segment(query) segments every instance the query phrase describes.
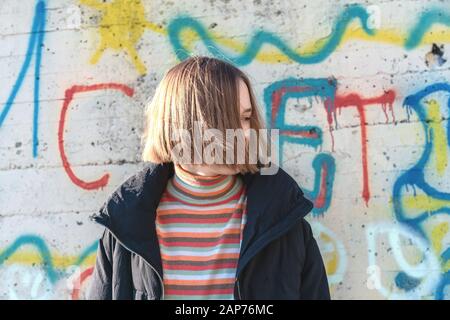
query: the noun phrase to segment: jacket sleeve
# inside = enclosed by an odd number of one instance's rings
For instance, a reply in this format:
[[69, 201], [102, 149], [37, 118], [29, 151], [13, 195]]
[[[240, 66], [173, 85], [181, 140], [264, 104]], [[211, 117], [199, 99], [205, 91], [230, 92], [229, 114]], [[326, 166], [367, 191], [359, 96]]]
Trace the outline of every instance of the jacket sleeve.
[[312, 232], [310, 224], [303, 218], [302, 220], [303, 230], [303, 234], [305, 238], [305, 256], [301, 276], [300, 299], [307, 300], [330, 300], [330, 295], [328, 282], [325, 268], [319, 248]]
[[88, 291], [87, 295], [87, 299], [92, 300], [111, 300], [112, 298], [112, 241], [110, 232], [105, 228], [102, 236], [99, 240], [98, 245], [96, 260], [93, 273], [91, 277]]

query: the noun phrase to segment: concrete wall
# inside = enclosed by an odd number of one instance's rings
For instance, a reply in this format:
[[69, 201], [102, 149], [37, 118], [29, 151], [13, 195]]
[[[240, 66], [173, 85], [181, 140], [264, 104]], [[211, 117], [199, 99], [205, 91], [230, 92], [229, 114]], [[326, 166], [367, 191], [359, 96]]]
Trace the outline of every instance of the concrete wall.
[[46, 0], [1, 0], [0, 5], [1, 64], [0, 117], [0, 298], [67, 299], [83, 298], [95, 258], [96, 241], [102, 231], [87, 219], [120, 183], [144, 165], [138, 160], [143, 108], [165, 70], [191, 54], [205, 54], [233, 59], [252, 79], [267, 125], [282, 129], [281, 151], [283, 167], [296, 178], [316, 207], [310, 218], [326, 264], [333, 298], [388, 299], [449, 299], [450, 215], [449, 124], [450, 62], [446, 61], [450, 39], [450, 1], [352, 1], [260, 0], [248, 1]]

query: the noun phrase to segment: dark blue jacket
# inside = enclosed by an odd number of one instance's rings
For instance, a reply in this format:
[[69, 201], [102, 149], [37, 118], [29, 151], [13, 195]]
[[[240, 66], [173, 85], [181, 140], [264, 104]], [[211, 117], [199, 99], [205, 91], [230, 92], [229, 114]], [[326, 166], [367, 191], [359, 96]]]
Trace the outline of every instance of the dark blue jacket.
[[[235, 299], [330, 299], [329, 289], [323, 261], [309, 224], [304, 218], [313, 209], [313, 203], [305, 197], [303, 192], [294, 179], [280, 167], [275, 175], [241, 174], [247, 190], [247, 222], [243, 231], [241, 250], [237, 267], [234, 291]], [[99, 242], [95, 267], [90, 284], [88, 299], [164, 299], [163, 272], [159, 246], [156, 232], [155, 219], [156, 209], [168, 180], [174, 173], [173, 163], [156, 164], [147, 162], [145, 167], [122, 183], [110, 196], [98, 212], [92, 215], [92, 219], [106, 228]]]

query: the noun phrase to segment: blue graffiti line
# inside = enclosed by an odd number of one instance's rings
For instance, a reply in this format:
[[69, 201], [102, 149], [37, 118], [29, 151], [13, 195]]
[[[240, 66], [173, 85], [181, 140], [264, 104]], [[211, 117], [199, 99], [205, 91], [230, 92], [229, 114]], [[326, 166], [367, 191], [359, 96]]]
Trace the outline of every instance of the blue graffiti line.
[[[413, 111], [417, 114], [423, 127], [425, 134], [425, 145], [423, 153], [417, 163], [412, 167], [407, 170], [395, 181], [393, 189], [393, 203], [395, 216], [398, 221], [409, 226], [418, 232], [424, 240], [430, 243], [421, 224], [427, 219], [436, 214], [450, 214], [450, 208], [444, 206], [435, 210], [425, 211], [414, 217], [408, 217], [402, 205], [402, 188], [412, 186], [415, 196], [417, 187], [421, 190], [428, 196], [437, 200], [450, 201], [450, 193], [439, 191], [428, 184], [425, 179], [425, 167], [431, 155], [433, 146], [432, 135], [427, 134], [430, 130], [425, 109], [423, 102], [426, 97], [434, 93], [439, 92], [450, 93], [450, 85], [446, 83], [437, 83], [427, 87], [415, 94], [406, 97], [403, 104], [409, 115]], [[450, 283], [450, 279], [447, 272], [443, 277], [439, 286], [435, 294], [436, 298], [443, 297], [444, 293], [439, 290], [444, 290], [446, 285]], [[444, 263], [448, 261], [450, 254], [448, 249], [440, 256]], [[448, 121], [447, 126], [447, 144], [450, 140], [450, 124]], [[450, 96], [447, 101], [447, 107], [450, 111]]]
[[214, 42], [203, 25], [189, 16], [180, 16], [171, 21], [168, 27], [168, 35], [175, 54], [179, 60], [183, 60], [191, 56], [190, 55], [187, 48], [183, 46], [181, 38], [181, 32], [185, 29], [193, 29], [204, 43], [206, 48], [214, 55], [225, 58], [237, 65], [246, 65], [252, 62], [264, 44], [270, 44], [277, 48], [289, 58], [294, 61], [301, 64], [311, 64], [318, 63], [326, 59], [338, 46], [349, 24], [355, 19], [359, 20], [364, 31], [370, 35], [374, 35], [374, 30], [370, 29], [368, 25], [369, 15], [363, 6], [357, 5], [352, 5], [347, 8], [338, 18], [329, 38], [322, 48], [317, 53], [301, 55], [291, 48], [280, 38], [275, 34], [265, 31], [258, 31], [252, 37], [244, 52], [239, 56], [234, 57], [221, 50]]
[[397, 287], [402, 289], [406, 291], [410, 291], [414, 289], [420, 284], [421, 280], [410, 276], [406, 273], [402, 271], [401, 271], [399, 272], [398, 272], [394, 279], [395, 279], [395, 283]]
[[[291, 60], [300, 64], [310, 64], [319, 63], [323, 61], [334, 52], [341, 42], [344, 35], [349, 25], [355, 20], [359, 21], [365, 33], [371, 36], [376, 34], [375, 30], [371, 29], [368, 24], [369, 15], [364, 7], [357, 5], [351, 5], [338, 17], [331, 33], [324, 45], [317, 52], [301, 55], [291, 48], [278, 36], [268, 31], [259, 31], [254, 34], [246, 48], [241, 55], [233, 56], [228, 54], [220, 49], [215, 43], [204, 26], [193, 18], [185, 15], [178, 17], [171, 21], [168, 27], [169, 39], [175, 54], [180, 61], [190, 57], [190, 52], [182, 43], [181, 36], [181, 32], [186, 29], [191, 29], [196, 32], [199, 37], [203, 42], [208, 51], [215, 56], [227, 59], [237, 65], [247, 65], [253, 61], [261, 49], [264, 44], [272, 45], [278, 49]], [[443, 12], [442, 9], [434, 8], [423, 13], [416, 24], [410, 31], [405, 40], [404, 46], [408, 51], [419, 46], [425, 34], [432, 28], [434, 24], [442, 24], [446, 26], [450, 26], [450, 14]]]
[[446, 286], [450, 284], [450, 271], [447, 272], [443, 274], [440, 282], [437, 286], [435, 295], [435, 299], [438, 300], [443, 300], [447, 298], [445, 295], [445, 290]]
[[[336, 81], [328, 79], [305, 79], [287, 78], [287, 79], [273, 83], [264, 90], [265, 114], [268, 128], [275, 128], [280, 130], [278, 159], [281, 165], [283, 162], [283, 145], [286, 143], [293, 143], [316, 148], [322, 145], [322, 130], [316, 126], [309, 126], [289, 125], [285, 124], [285, 114], [287, 102], [290, 98], [299, 98], [308, 99], [311, 104], [313, 98], [318, 98], [329, 101], [329, 105], [334, 103], [336, 88]], [[335, 159], [330, 155], [322, 153], [316, 156], [313, 161], [313, 167], [315, 174], [313, 190], [305, 190], [305, 194], [311, 199], [317, 199], [321, 192], [321, 188], [325, 183], [326, 191], [323, 207], [314, 207], [313, 214], [318, 215], [322, 214], [330, 207], [335, 171]], [[316, 134], [313, 136], [303, 136], [296, 133]], [[326, 169], [325, 181], [323, 181], [323, 169]], [[274, 98], [278, 97], [279, 101]]]
[[[273, 125], [277, 127], [282, 127], [286, 130], [294, 129], [311, 131], [314, 128], [320, 138], [311, 140], [311, 144], [316, 146], [322, 143], [322, 131], [319, 127], [303, 126], [296, 126], [288, 127], [285, 123], [285, 112], [287, 100], [291, 98], [306, 98], [311, 105], [314, 97], [324, 100], [328, 99], [330, 101], [329, 106], [334, 104], [337, 82], [333, 79], [317, 78], [319, 79], [305, 79], [287, 78], [287, 79], [276, 82], [267, 87], [264, 92], [264, 100], [267, 106], [265, 115], [269, 125]], [[271, 123], [272, 115], [272, 100], [275, 94], [283, 90], [287, 91], [281, 96], [282, 99], [279, 105], [274, 123]], [[332, 110], [326, 110], [329, 112]]]
[[433, 9], [424, 13], [423, 13], [417, 24], [415, 26], [410, 32], [408, 37], [405, 42], [405, 48], [409, 50], [414, 48], [418, 46], [426, 32], [435, 24], [443, 24], [450, 27], [450, 15], [446, 13], [439, 9]]
[[[42, 266], [45, 271], [47, 276], [49, 280], [53, 283], [57, 282], [61, 277], [61, 273], [54, 267], [53, 263], [53, 259], [49, 249], [47, 245], [43, 239], [38, 236], [34, 235], [23, 235], [18, 238], [8, 247], [2, 252], [0, 252], [0, 265], [4, 264], [12, 255], [19, 251], [21, 247], [27, 245], [31, 245], [35, 247], [41, 257], [42, 261]], [[98, 244], [98, 241], [95, 242], [83, 250], [73, 265], [80, 266], [90, 255], [96, 252]]]
[[[435, 299], [438, 300], [443, 300], [448, 298], [448, 295], [446, 298], [445, 294], [446, 290], [446, 286], [450, 284], [450, 271], [446, 271], [442, 276], [435, 290]], [[450, 259], [450, 247], [445, 249], [443, 253], [441, 255], [441, 260], [444, 267], [445, 269], [445, 266]]]
[[[450, 208], [445, 207], [429, 212], [425, 212], [413, 218], [404, 216], [401, 200], [401, 187], [411, 185], [413, 188], [418, 187], [425, 192], [425, 194], [435, 199], [447, 201], [450, 200], [450, 194], [436, 189], [431, 186], [425, 181], [424, 172], [426, 164], [431, 156], [432, 148], [432, 138], [427, 134], [425, 134], [425, 147], [421, 157], [416, 164], [399, 177], [395, 183], [393, 193], [394, 207], [397, 219], [401, 222], [409, 223], [413, 227], [419, 224], [425, 220], [431, 215], [439, 213], [450, 213]], [[445, 83], [437, 83], [427, 87], [416, 94], [406, 97], [403, 104], [408, 109], [408, 116], [411, 111], [416, 112], [422, 124], [425, 133], [430, 132], [429, 126], [426, 120], [426, 113], [423, 105], [420, 101], [425, 97], [436, 92], [442, 91], [450, 93], [450, 85]], [[450, 122], [447, 125], [447, 140], [450, 141]], [[418, 230], [425, 237], [423, 229]], [[450, 98], [447, 106], [450, 110]]]
[[324, 205], [321, 207], [314, 207], [313, 211], [313, 215], [317, 216], [319, 215], [323, 215], [330, 206], [333, 192], [334, 179], [335, 175], [335, 160], [331, 155], [323, 153], [319, 153], [314, 159], [312, 164], [315, 174], [314, 182], [314, 186], [313, 190], [305, 190], [305, 194], [311, 199], [317, 199], [321, 191], [323, 173], [322, 169], [326, 167], [327, 173], [325, 177], [324, 187], [326, 192]]
[[31, 63], [32, 58], [35, 54], [34, 79], [34, 89], [33, 93], [34, 103], [33, 126], [33, 157], [37, 157], [38, 139], [38, 122], [39, 104], [40, 82], [40, 73], [42, 53], [45, 32], [46, 16], [46, 0], [39, 0], [36, 5], [34, 17], [29, 39], [28, 46], [24, 61], [16, 81], [13, 86], [9, 96], [0, 115], [0, 127], [1, 127], [11, 107], [14, 102], [18, 92], [22, 85]]
[[[448, 272], [444, 273], [440, 282], [437, 287], [435, 297], [438, 300], [443, 300], [449, 297], [445, 297], [445, 290], [446, 286], [450, 284], [450, 271], [446, 271]], [[441, 258], [445, 265], [448, 260], [449, 262], [450, 256], [450, 248], [448, 248], [442, 253]]]

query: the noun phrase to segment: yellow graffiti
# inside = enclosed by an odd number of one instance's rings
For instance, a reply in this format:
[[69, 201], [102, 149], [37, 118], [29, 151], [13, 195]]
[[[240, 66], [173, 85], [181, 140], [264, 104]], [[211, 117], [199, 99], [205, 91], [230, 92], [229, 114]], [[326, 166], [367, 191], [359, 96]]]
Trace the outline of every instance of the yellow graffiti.
[[[99, 0], [79, 0], [81, 4], [94, 8], [102, 12], [102, 17], [99, 26], [101, 40], [98, 48], [91, 58], [91, 63], [96, 64], [107, 49], [124, 50], [128, 53], [135, 67], [141, 75], [146, 73], [146, 67], [141, 60], [135, 46], [147, 29], [160, 34], [167, 35], [167, 30], [161, 26], [146, 20], [144, 7], [141, 0], [116, 0], [106, 3]], [[348, 42], [358, 40], [389, 44], [403, 47], [407, 37], [405, 33], [391, 29], [379, 29], [373, 35], [368, 34], [359, 26], [354, 21], [345, 31], [339, 43], [339, 48]], [[422, 37], [420, 45], [429, 45], [437, 42], [444, 43], [450, 43], [450, 32], [446, 26], [434, 26]], [[248, 49], [246, 43], [230, 38], [216, 32], [208, 31], [208, 36], [216, 43], [237, 53], [243, 53]], [[254, 58], [260, 62], [272, 64], [290, 62], [290, 58], [275, 48], [260, 50]], [[303, 55], [312, 55], [321, 50], [332, 35], [304, 43], [293, 50], [297, 53]], [[183, 46], [191, 52], [195, 43], [200, 40], [200, 36], [193, 30], [187, 29], [182, 31]]]
[[429, 107], [428, 110], [428, 116], [429, 128], [428, 133], [429, 141], [433, 141], [433, 150], [435, 157], [436, 168], [439, 175], [443, 174], [448, 164], [447, 144], [447, 140], [444, 128], [442, 126], [442, 118], [439, 105], [437, 101], [433, 99], [425, 102]]
[[[417, 195], [415, 196], [408, 196], [403, 199], [403, 202], [406, 209], [414, 209], [419, 210], [423, 212], [427, 212], [438, 211], [444, 208], [448, 208], [450, 205], [450, 200], [442, 200], [433, 198], [427, 195]], [[443, 248], [442, 246], [443, 240], [446, 235], [449, 231], [449, 225], [446, 221], [438, 225], [432, 229], [430, 238], [433, 250], [439, 257]], [[442, 261], [444, 273], [450, 270], [450, 260], [448, 261]]]
[[145, 65], [141, 60], [137, 51], [136, 46], [147, 28], [155, 32], [161, 33], [165, 33], [162, 28], [146, 20], [144, 7], [140, 0], [117, 0], [107, 3], [96, 0], [80, 0], [81, 5], [82, 4], [98, 10], [102, 11], [102, 17], [99, 26], [100, 38], [101, 38], [99, 47], [93, 55], [90, 61], [93, 65], [99, 61], [105, 50], [110, 49], [118, 51], [123, 49], [130, 57], [132, 62], [137, 70], [141, 74], [145, 74], [147, 70]]
[[[95, 262], [96, 254], [92, 253], [84, 259], [77, 264], [79, 256], [74, 256], [60, 255], [56, 254], [52, 255], [52, 259], [53, 267], [60, 269], [65, 269], [71, 266], [77, 265], [82, 266], [92, 266]], [[39, 265], [43, 263], [42, 255], [37, 252], [21, 250], [11, 255], [4, 263], [6, 265], [19, 264], [32, 266]]]
[[[404, 45], [406, 36], [400, 32], [391, 29], [379, 30], [373, 35], [366, 34], [363, 28], [348, 28], [340, 42], [338, 48], [353, 40], [361, 40], [369, 42], [384, 43], [403, 47]], [[214, 42], [234, 51], [237, 53], [244, 53], [247, 49], [247, 44], [233, 39], [229, 39], [218, 33], [209, 31], [208, 35]], [[260, 62], [271, 64], [291, 62], [290, 58], [275, 49], [266, 49], [258, 52], [254, 58]], [[433, 32], [426, 33], [421, 41], [421, 45], [430, 45], [435, 42], [450, 43], [450, 31], [440, 27], [433, 27]], [[301, 55], [313, 55], [322, 49], [329, 39], [330, 36], [305, 43], [301, 47], [297, 47], [294, 51]], [[183, 45], [187, 50], [192, 51], [194, 44], [201, 39], [196, 32], [192, 30], [183, 30], [182, 37], [183, 41]]]
[[[447, 222], [443, 222], [438, 225], [434, 228], [433, 229], [431, 233], [431, 240], [433, 249], [438, 256], [440, 255], [443, 248], [442, 245], [444, 237], [445, 237], [449, 230], [449, 225]], [[442, 261], [444, 270], [444, 272], [447, 272], [450, 268], [450, 261], [446, 262]]]
[[[336, 251], [338, 250], [328, 251], [325, 260], [325, 266], [327, 275], [331, 275], [336, 274], [339, 263], [339, 253]], [[321, 240], [325, 243], [332, 244], [334, 245], [334, 240], [326, 234], [322, 232], [320, 235]]]
[[[116, 0], [106, 3], [99, 0], [79, 0], [81, 4], [103, 12], [99, 26], [100, 38], [100, 45], [91, 58], [91, 63], [97, 64], [106, 49], [124, 50], [130, 57], [135, 67], [140, 74], [145, 74], [147, 70], [140, 58], [135, 45], [141, 38], [146, 29], [160, 34], [167, 35], [167, 30], [161, 26], [146, 20], [144, 7], [141, 0]], [[388, 28], [378, 30], [371, 35], [366, 32], [354, 22], [346, 30], [339, 43], [339, 47], [353, 40], [382, 43], [403, 47], [407, 37], [405, 33]], [[439, 26], [434, 26], [421, 39], [420, 45], [429, 45], [436, 42], [445, 43], [450, 43], [450, 32], [447, 27]], [[247, 49], [247, 44], [212, 31], [208, 31], [208, 36], [216, 43], [237, 53], [244, 53]], [[254, 58], [260, 62], [272, 64], [291, 62], [290, 58], [275, 48], [260, 50]], [[312, 55], [321, 50], [332, 35], [307, 42], [293, 50], [297, 53], [303, 55]], [[186, 49], [192, 51], [195, 42], [201, 40], [196, 31], [188, 29], [182, 31], [181, 38]]]
[[[376, 31], [374, 35], [370, 35], [364, 32], [364, 30], [360, 28], [353, 28], [355, 29], [348, 28], [345, 33], [343, 38], [341, 44], [348, 42], [354, 39], [359, 40], [381, 43], [389, 44], [402, 47], [405, 45], [406, 34], [399, 31], [392, 29], [381, 29]], [[433, 29], [429, 32], [425, 34], [420, 43], [422, 45], [430, 45], [437, 42], [441, 42], [450, 43], [450, 32], [447, 27], [437, 26], [433, 26]]]
[[[439, 175], [443, 175], [448, 165], [447, 136], [446, 138], [445, 130], [442, 126], [440, 107], [439, 103], [433, 99], [424, 102], [428, 105], [427, 120], [428, 126], [427, 136], [429, 141], [433, 141], [433, 150], [432, 150], [434, 157], [436, 170]], [[418, 195], [414, 196], [409, 196], [404, 198], [403, 201], [406, 208], [411, 209], [416, 209], [428, 212], [439, 210], [450, 205], [450, 201], [448, 200], [435, 199], [427, 195]]]
[[407, 196], [402, 200], [404, 205], [406, 209], [414, 209], [419, 210], [423, 212], [431, 212], [440, 210], [445, 207], [450, 207], [450, 200], [446, 200], [436, 199], [431, 197], [427, 195], [417, 195], [415, 196]]
[[446, 222], [442, 222], [444, 223], [441, 223], [432, 230], [431, 235], [432, 245], [435, 252], [439, 254], [442, 250], [442, 241], [449, 229], [449, 224]]

